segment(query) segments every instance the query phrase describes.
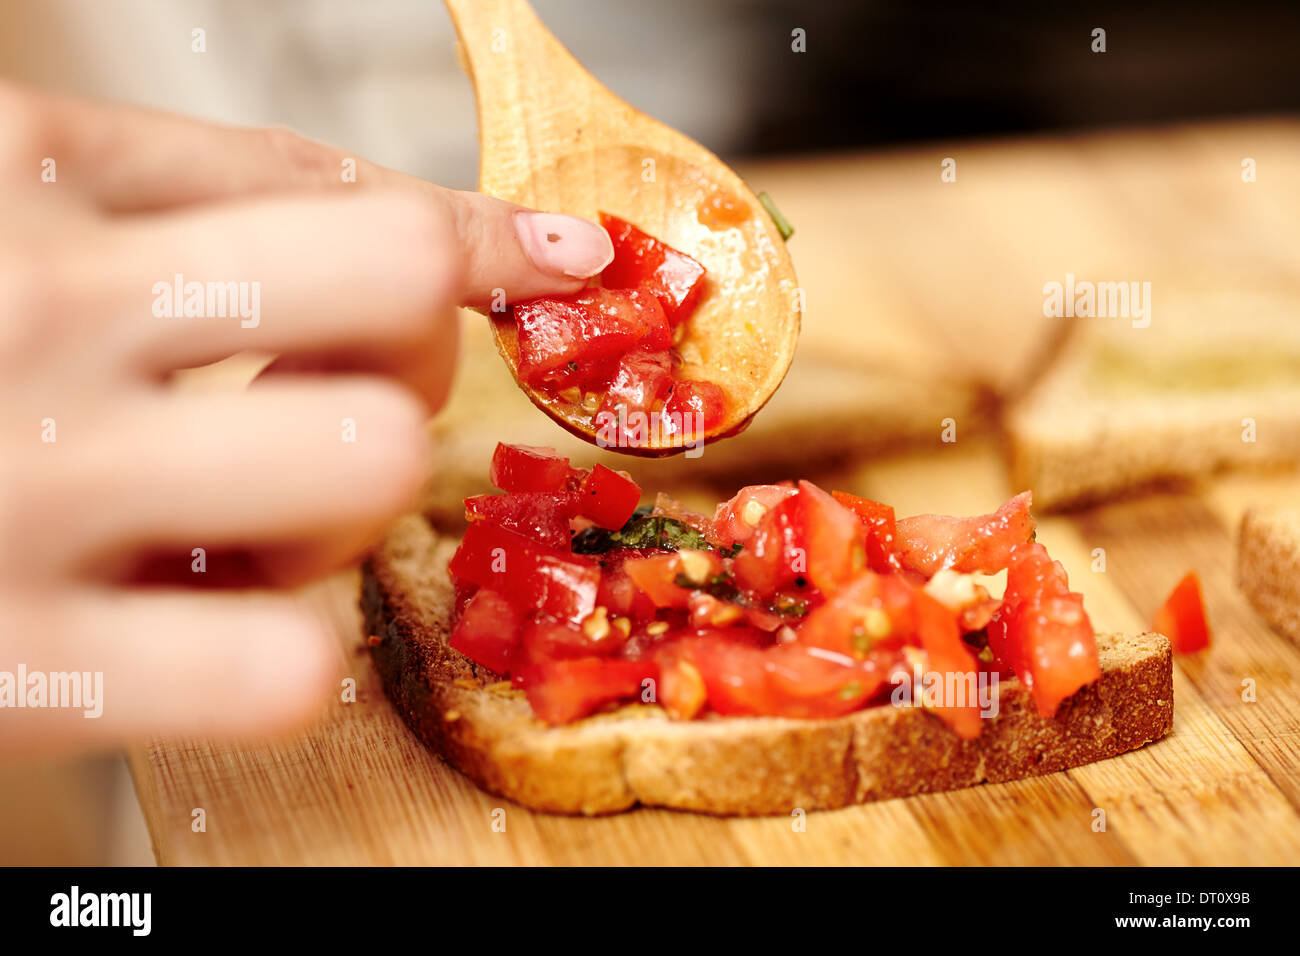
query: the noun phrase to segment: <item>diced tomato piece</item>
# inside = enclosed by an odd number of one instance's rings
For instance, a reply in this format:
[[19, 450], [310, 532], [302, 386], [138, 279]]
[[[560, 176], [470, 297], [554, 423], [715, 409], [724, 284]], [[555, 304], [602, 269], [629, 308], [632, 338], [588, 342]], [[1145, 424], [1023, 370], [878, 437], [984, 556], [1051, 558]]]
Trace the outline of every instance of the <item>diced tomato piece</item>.
[[571, 476], [582, 475], [581, 471], [571, 467], [568, 458], [560, 455], [550, 447], [536, 447], [498, 443], [492, 458], [489, 474], [490, 481], [495, 487], [508, 492], [561, 492], [571, 487]]
[[656, 668], [651, 660], [623, 660], [598, 657], [583, 657], [574, 659], [544, 660], [532, 665], [525, 671], [521, 682], [536, 716], [545, 723], [556, 725], [568, 723], [583, 717], [604, 704], [621, 700], [640, 700], [644, 680], [656, 678]]
[[605, 288], [622, 289], [646, 288], [659, 298], [670, 322], [676, 324], [686, 320], [703, 293], [706, 272], [703, 266], [693, 258], [676, 250], [623, 220], [602, 212], [599, 221], [609, 234], [614, 248], [614, 259], [601, 275]]
[[681, 434], [689, 438], [701, 438], [717, 428], [725, 421], [727, 404], [725, 392], [714, 383], [696, 380], [680, 380], [675, 383], [664, 404], [665, 430], [671, 434]]
[[770, 633], [778, 630], [787, 623], [798, 623], [796, 619], [788, 621], [782, 614], [757, 607], [744, 607], [744, 618], [749, 625], [761, 631]]
[[630, 477], [597, 463], [581, 485], [577, 506], [578, 512], [604, 528], [617, 530], [621, 528], [633, 514], [640, 500], [642, 490]]
[[745, 543], [751, 538], [764, 515], [783, 500], [796, 492], [795, 486], [789, 482], [780, 484], [746, 486], [728, 501], [718, 505], [707, 534], [709, 540], [724, 548], [732, 547], [736, 543]]
[[591, 558], [549, 548], [517, 533], [483, 521], [472, 522], [448, 567], [452, 575], [505, 594], [517, 610], [539, 612], [560, 621], [581, 621], [594, 610], [601, 573], [599, 567]]
[[640, 348], [650, 351], [668, 350], [672, 346], [673, 332], [661, 301], [656, 294], [644, 287], [624, 291], [637, 311], [639, 320], [646, 330], [638, 344]]
[[658, 670], [657, 699], [661, 706], [675, 719], [686, 720], [694, 718], [703, 708], [707, 701], [707, 689], [698, 668], [682, 654], [679, 648], [671, 646], [656, 654], [655, 658]]
[[962, 608], [958, 616], [958, 623], [963, 632], [979, 631], [987, 627], [1001, 606], [1001, 602], [998, 598], [986, 597], [974, 603]]
[[778, 590], [795, 584], [807, 571], [807, 555], [802, 546], [800, 504], [797, 494], [783, 499], [761, 517], [754, 532], [734, 559], [733, 569], [737, 585], [742, 589], [762, 599], [771, 597]]
[[519, 641], [522, 652], [522, 659], [531, 664], [544, 660], [565, 659], [594, 656], [603, 657], [616, 655], [626, 643], [626, 636], [613, 627], [597, 632], [598, 636], [590, 636], [581, 624], [534, 620], [523, 624]]
[[644, 304], [630, 292], [589, 287], [566, 299], [540, 298], [515, 306], [513, 312], [518, 332], [519, 372], [528, 383], [537, 384], [559, 377], [565, 385], [581, 385], [607, 380], [611, 367], [601, 360], [615, 361], [651, 331]]
[[478, 590], [467, 604], [456, 625], [448, 642], [451, 647], [478, 663], [499, 674], [508, 674], [511, 657], [516, 646], [520, 615], [506, 598], [495, 591], [484, 588]]
[[578, 498], [577, 492], [566, 491], [557, 493], [516, 492], [465, 498], [466, 519], [470, 521], [487, 521], [535, 540], [553, 549], [567, 550], [570, 543], [570, 517], [574, 514]]
[[723, 628], [739, 624], [747, 624], [749, 620], [746, 614], [746, 609], [737, 604], [725, 601], [703, 591], [692, 591], [689, 596], [687, 605], [689, 614], [689, 622], [692, 627], [701, 628], [712, 627]]
[[1153, 630], [1169, 638], [1176, 653], [1192, 653], [1210, 646], [1211, 638], [1201, 587], [1197, 573], [1193, 570], [1183, 577], [1157, 612], [1153, 624]]
[[1086, 685], [1101, 678], [1094, 633], [1080, 594], [1069, 592], [1067, 575], [1060, 563], [1052, 560], [1042, 545], [1032, 541], [1011, 549], [1004, 603], [987, 628], [989, 647], [997, 658], [1013, 670], [1033, 696], [1039, 713], [1044, 716], [1054, 715], [1062, 701]]
[[478, 592], [479, 586], [475, 583], [452, 576], [454, 596], [453, 603], [453, 622], [458, 621], [472, 597]]
[[652, 549], [612, 548], [602, 556], [602, 575], [597, 597], [597, 605], [606, 607], [611, 617], [626, 617], [635, 622], [647, 621], [654, 616], [655, 606], [652, 600], [640, 589], [626, 572], [624, 566], [627, 561], [665, 553]]
[[880, 689], [887, 673], [878, 661], [861, 662], [815, 648], [795, 644], [758, 647], [720, 637], [711, 636], [684, 640], [679, 647], [699, 672], [707, 689], [709, 706], [723, 715], [768, 715], [799, 718], [832, 718], [855, 710]]
[[865, 568], [865, 530], [855, 514], [810, 481], [799, 481], [797, 497], [798, 536], [806, 555], [807, 579], [822, 592], [828, 593], [846, 584]]
[[864, 498], [839, 491], [832, 491], [832, 497], [853, 512], [867, 529], [867, 565], [872, 571], [883, 572], [898, 570], [901, 566], [895, 554], [896, 528], [895, 512], [892, 507]]
[[1035, 529], [1035, 521], [1030, 513], [1031, 493], [1027, 491], [1012, 498], [992, 514], [972, 517], [957, 517], [927, 514], [902, 519], [897, 522], [897, 555], [903, 567], [929, 576], [943, 568], [968, 573], [996, 573], [1007, 567], [1012, 549], [1029, 540]]
[[672, 362], [668, 351], [648, 351], [638, 347], [622, 356], [592, 422], [600, 432], [602, 443], [624, 447], [635, 447], [651, 443], [654, 439], [652, 416], [656, 414], [654, 408], [668, 393], [672, 386]]
[[865, 531], [855, 515], [813, 484], [801, 481], [796, 494], [784, 498], [760, 518], [754, 533], [735, 559], [736, 580], [741, 587], [762, 597], [767, 597], [802, 578], [820, 590], [830, 591], [852, 580], [865, 566]]
[[969, 647], [963, 640], [954, 613], [919, 589], [915, 594], [914, 610], [916, 630], [930, 672], [941, 676], [944, 697], [950, 690], [963, 699], [941, 699], [931, 710], [961, 737], [971, 739], [978, 737], [981, 731], [978, 685], [979, 666]]
[[915, 633], [914, 606], [916, 589], [899, 576], [863, 571], [852, 583], [829, 596], [825, 602], [811, 611], [798, 629], [797, 642], [864, 660], [871, 651], [881, 648], [896, 648], [912, 640]]
[[691, 550], [658, 555], [640, 559], [632, 559], [624, 561], [623, 568], [633, 581], [658, 607], [687, 608], [693, 584], [703, 585], [711, 578], [723, 572], [724, 566], [722, 559], [715, 551]]
[[624, 354], [621, 358], [600, 406], [600, 412], [613, 413], [622, 405], [627, 415], [637, 411], [649, 414], [655, 404], [666, 396], [672, 386], [672, 362], [667, 350], [650, 351], [643, 348], [636, 348]]

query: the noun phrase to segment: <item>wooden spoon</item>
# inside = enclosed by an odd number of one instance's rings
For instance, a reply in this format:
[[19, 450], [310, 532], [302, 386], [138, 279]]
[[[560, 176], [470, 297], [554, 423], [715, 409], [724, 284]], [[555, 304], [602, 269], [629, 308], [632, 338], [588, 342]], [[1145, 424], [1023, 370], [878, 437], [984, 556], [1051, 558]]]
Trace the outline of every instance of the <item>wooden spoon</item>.
[[[708, 287], [678, 346], [683, 361], [679, 377], [709, 380], [721, 386], [729, 398], [726, 420], [703, 437], [708, 441], [738, 433], [775, 392], [791, 363], [799, 331], [802, 296], [780, 230], [739, 176], [702, 146], [631, 107], [595, 80], [547, 30], [525, 0], [445, 0], [465, 52], [476, 93], [481, 147], [479, 189], [504, 200], [539, 209], [596, 219], [600, 210], [618, 216], [702, 262], [708, 272]], [[535, 390], [519, 380], [516, 329], [509, 312], [491, 314], [498, 349], [529, 398], [567, 430], [598, 445], [591, 409]], [[717, 201], [738, 207], [744, 220], [712, 228], [701, 221], [702, 208]], [[631, 454], [657, 456], [683, 451], [681, 435], [643, 446], [617, 449]], [[631, 41], [626, 55], [637, 55]]]

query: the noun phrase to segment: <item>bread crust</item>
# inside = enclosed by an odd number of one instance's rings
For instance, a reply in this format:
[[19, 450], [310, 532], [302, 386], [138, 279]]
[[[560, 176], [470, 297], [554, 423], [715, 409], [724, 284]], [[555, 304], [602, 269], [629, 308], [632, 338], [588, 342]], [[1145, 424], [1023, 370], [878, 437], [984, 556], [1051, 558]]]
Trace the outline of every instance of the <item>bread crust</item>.
[[975, 741], [961, 740], [936, 717], [918, 708], [878, 706], [830, 720], [711, 716], [693, 721], [673, 721], [657, 705], [630, 705], [562, 727], [549, 727], [536, 720], [524, 695], [446, 645], [453, 599], [445, 568], [458, 541], [437, 534], [421, 516], [404, 517], [364, 564], [361, 603], [372, 655], [386, 691], [407, 724], [435, 752], [485, 789], [533, 809], [570, 814], [605, 814], [639, 804], [729, 815], [790, 814], [1049, 773], [1123, 753], [1167, 735], [1173, 726], [1172, 659], [1169, 641], [1159, 634], [1097, 636], [1103, 679], [1066, 700], [1056, 718], [1041, 718], [1018, 680], [1001, 682], [998, 713]]
[[1274, 629], [1300, 643], [1300, 511], [1277, 509], [1250, 509], [1243, 516], [1238, 535], [1238, 584], [1258, 612]]

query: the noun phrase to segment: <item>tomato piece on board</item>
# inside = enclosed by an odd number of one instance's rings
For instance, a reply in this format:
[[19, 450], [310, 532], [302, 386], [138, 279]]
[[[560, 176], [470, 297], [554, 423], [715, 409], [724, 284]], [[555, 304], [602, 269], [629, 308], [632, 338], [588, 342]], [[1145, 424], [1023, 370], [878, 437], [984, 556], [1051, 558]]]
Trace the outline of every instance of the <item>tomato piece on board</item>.
[[493, 590], [481, 588], [468, 601], [448, 641], [449, 645], [472, 660], [503, 676], [509, 672], [511, 659], [517, 644], [520, 615], [506, 598]]
[[696, 380], [680, 380], [675, 383], [664, 404], [663, 413], [666, 431], [670, 434], [681, 434], [689, 438], [699, 438], [718, 427], [726, 418], [727, 399], [724, 391], [717, 384]]
[[1013, 497], [992, 514], [970, 517], [925, 514], [898, 520], [896, 525], [897, 555], [903, 567], [929, 576], [943, 568], [966, 573], [996, 573], [1007, 567], [1012, 549], [1028, 541], [1035, 530], [1035, 521], [1030, 513], [1031, 493], [1027, 491]]
[[570, 517], [574, 514], [578, 498], [578, 492], [565, 491], [557, 493], [510, 492], [501, 494], [473, 496], [465, 499], [465, 516], [468, 521], [486, 521], [530, 538], [550, 548], [567, 551], [570, 541]]
[[540, 613], [562, 621], [582, 621], [594, 610], [601, 574], [599, 566], [590, 558], [550, 548], [517, 533], [482, 520], [470, 524], [449, 566], [451, 575], [503, 593], [519, 611]]
[[614, 259], [602, 274], [602, 281], [607, 289], [630, 289], [644, 287], [658, 297], [669, 320], [674, 324], [685, 321], [703, 293], [706, 271], [699, 262], [617, 217], [601, 212], [600, 224], [609, 233], [614, 249]]
[[568, 458], [560, 455], [552, 448], [498, 443], [492, 458], [488, 477], [494, 486], [506, 492], [559, 492], [568, 489], [572, 483], [570, 478], [584, 474], [581, 470], [572, 468]]
[[1004, 603], [987, 627], [988, 645], [996, 657], [1012, 669], [1030, 692], [1041, 716], [1053, 716], [1062, 701], [1086, 685], [1101, 678], [1093, 627], [1084, 609], [1082, 595], [1069, 591], [1067, 575], [1060, 563], [1053, 560], [1041, 544], [1028, 542], [1011, 549]]
[[641, 489], [630, 477], [597, 463], [583, 481], [578, 493], [576, 505], [578, 513], [587, 517], [600, 527], [615, 530], [620, 529], [631, 517], [640, 501]]
[[588, 288], [568, 298], [540, 298], [512, 307], [518, 333], [519, 371], [524, 380], [535, 385], [548, 381], [562, 385], [587, 385], [606, 380], [619, 357], [635, 345], [651, 331], [644, 302], [628, 291]]
[[544, 660], [531, 665], [524, 671], [521, 682], [532, 708], [539, 719], [548, 724], [565, 724], [584, 717], [602, 705], [619, 700], [639, 700], [644, 680], [657, 677], [655, 665], [651, 660], [624, 660], [599, 657], [580, 657], [571, 659]]
[[867, 567], [874, 571], [883, 572], [898, 570], [901, 566], [895, 554], [896, 530], [896, 521], [894, 509], [886, 505], [841, 491], [832, 491], [832, 497], [853, 512], [867, 529]]
[[1153, 630], [1169, 638], [1176, 653], [1192, 653], [1210, 646], [1211, 638], [1201, 587], [1197, 573], [1193, 570], [1182, 578], [1156, 613], [1153, 624]]

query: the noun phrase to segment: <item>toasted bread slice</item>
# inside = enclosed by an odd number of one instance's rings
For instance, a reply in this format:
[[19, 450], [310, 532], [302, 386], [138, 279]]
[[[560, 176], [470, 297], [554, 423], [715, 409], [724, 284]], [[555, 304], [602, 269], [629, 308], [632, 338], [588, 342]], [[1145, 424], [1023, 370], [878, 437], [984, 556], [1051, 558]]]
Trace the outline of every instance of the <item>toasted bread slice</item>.
[[1238, 584], [1259, 613], [1278, 631], [1296, 641], [1300, 641], [1300, 510], [1257, 510], [1251, 509], [1244, 513], [1239, 532]]
[[1044, 510], [1086, 505], [1152, 483], [1196, 478], [1224, 468], [1293, 465], [1300, 459], [1300, 338], [1290, 317], [1295, 291], [1281, 281], [1259, 278], [1227, 288], [1158, 287], [1150, 326], [1136, 329], [1128, 318], [1079, 318], [1077, 333], [1051, 370], [1006, 416], [1015, 484], [1034, 489], [1035, 506]]
[[880, 706], [832, 720], [718, 717], [674, 722], [657, 705], [630, 705], [565, 726], [548, 728], [535, 718], [524, 695], [447, 646], [453, 598], [446, 568], [458, 540], [437, 534], [423, 517], [403, 518], [363, 567], [362, 605], [373, 657], [388, 695], [411, 728], [435, 751], [482, 787], [536, 810], [600, 815], [642, 804], [722, 814], [755, 815], [828, 808], [1053, 772], [1123, 753], [1165, 736], [1172, 728], [1172, 661], [1169, 640], [1157, 634], [1098, 636], [1103, 678], [1066, 701], [1055, 719], [1041, 718], [1018, 680], [1001, 682], [998, 713], [975, 741], [962, 741], [934, 716], [919, 709]]

